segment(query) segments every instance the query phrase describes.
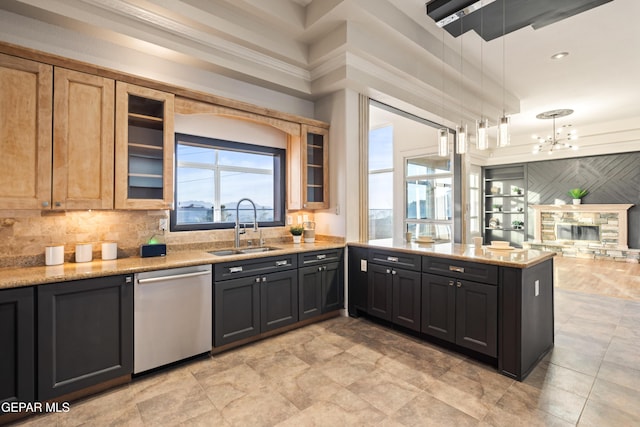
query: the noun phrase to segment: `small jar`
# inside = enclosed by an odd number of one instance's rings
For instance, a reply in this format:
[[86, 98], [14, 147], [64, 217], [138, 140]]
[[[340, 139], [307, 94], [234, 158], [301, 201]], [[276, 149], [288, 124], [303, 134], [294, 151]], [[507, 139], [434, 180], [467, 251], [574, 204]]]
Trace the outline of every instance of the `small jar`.
[[75, 259], [76, 263], [88, 262], [92, 261], [92, 243], [80, 243], [75, 245]]

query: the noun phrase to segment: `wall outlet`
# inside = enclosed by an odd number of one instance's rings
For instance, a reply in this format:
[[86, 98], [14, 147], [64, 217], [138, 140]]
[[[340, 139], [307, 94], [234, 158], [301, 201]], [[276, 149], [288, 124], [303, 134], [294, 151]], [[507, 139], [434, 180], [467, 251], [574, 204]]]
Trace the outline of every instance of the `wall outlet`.
[[291, 215], [287, 215], [287, 225], [292, 225], [293, 223], [293, 217]]
[[167, 218], [160, 218], [159, 221], [159, 230], [162, 231], [166, 231], [168, 227], [168, 222]]

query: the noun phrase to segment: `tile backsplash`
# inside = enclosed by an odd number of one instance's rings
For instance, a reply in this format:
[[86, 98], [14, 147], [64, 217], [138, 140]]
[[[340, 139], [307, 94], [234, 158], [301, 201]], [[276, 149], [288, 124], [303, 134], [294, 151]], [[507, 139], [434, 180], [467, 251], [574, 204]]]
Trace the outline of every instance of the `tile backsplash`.
[[[167, 243], [169, 252], [178, 249], [203, 249], [227, 247], [233, 244], [234, 230], [201, 231], [172, 233], [159, 231], [159, 218], [169, 218], [169, 212], [162, 210], [150, 211], [60, 211], [0, 210], [0, 267], [10, 267], [44, 265], [44, 251], [46, 246], [57, 245], [65, 245], [65, 262], [73, 261], [76, 243], [92, 243], [94, 259], [101, 259], [101, 243], [107, 241], [118, 242], [118, 257], [138, 255], [140, 245], [147, 242], [154, 236], [161, 242]], [[268, 245], [284, 241], [288, 242], [290, 238], [287, 227], [262, 228], [262, 237]], [[248, 231], [242, 238], [243, 246], [249, 238], [257, 245], [259, 234]]]

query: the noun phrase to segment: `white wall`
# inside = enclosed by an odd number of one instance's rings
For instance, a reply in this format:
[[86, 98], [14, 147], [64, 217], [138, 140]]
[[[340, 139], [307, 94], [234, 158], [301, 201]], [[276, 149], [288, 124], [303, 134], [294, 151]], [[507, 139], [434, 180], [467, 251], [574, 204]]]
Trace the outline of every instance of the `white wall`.
[[359, 96], [357, 92], [350, 90], [342, 90], [321, 99], [316, 103], [317, 118], [324, 121], [331, 123], [330, 134], [330, 160], [329, 164], [330, 176], [330, 209], [316, 211], [315, 216], [319, 234], [343, 237], [348, 241], [359, 240], [359, 167], [360, 163], [359, 152], [359, 115], [358, 110]]

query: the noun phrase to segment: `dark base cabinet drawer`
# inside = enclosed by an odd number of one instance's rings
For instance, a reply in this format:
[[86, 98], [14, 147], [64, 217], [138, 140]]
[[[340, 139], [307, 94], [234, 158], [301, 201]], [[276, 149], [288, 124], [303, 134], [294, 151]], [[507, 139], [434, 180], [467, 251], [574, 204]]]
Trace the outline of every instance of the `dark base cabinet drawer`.
[[428, 257], [426, 256], [422, 258], [422, 271], [426, 273], [432, 273], [465, 280], [470, 280], [482, 283], [498, 285], [498, 266], [459, 260], [435, 257]]
[[369, 249], [369, 262], [381, 265], [405, 269], [406, 270], [420, 271], [421, 267], [421, 255], [415, 254], [391, 251], [387, 251], [375, 249]]

